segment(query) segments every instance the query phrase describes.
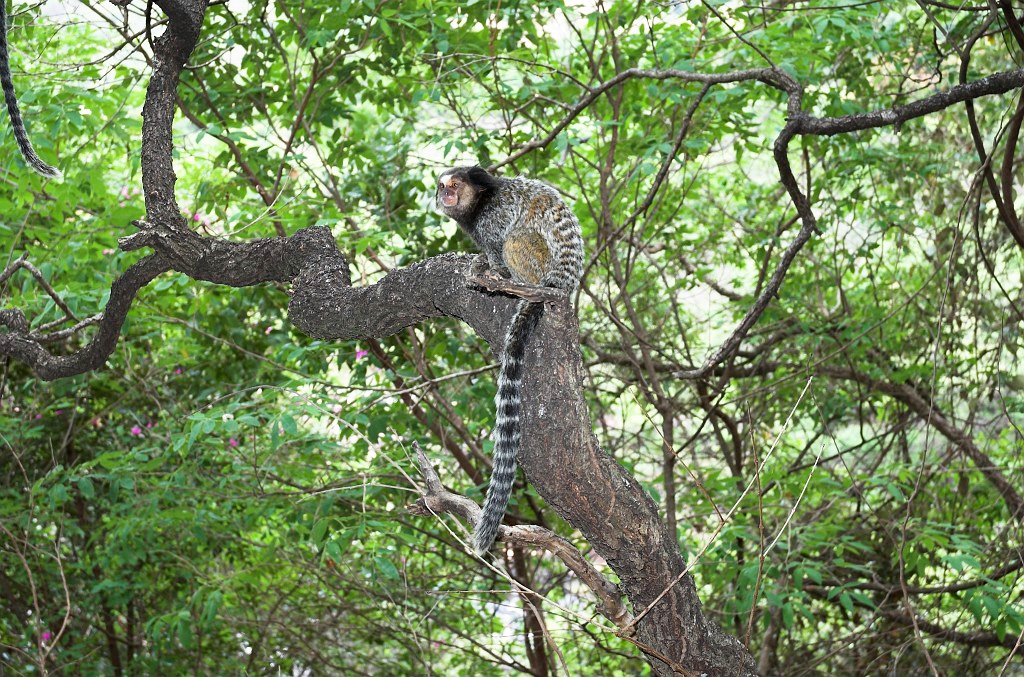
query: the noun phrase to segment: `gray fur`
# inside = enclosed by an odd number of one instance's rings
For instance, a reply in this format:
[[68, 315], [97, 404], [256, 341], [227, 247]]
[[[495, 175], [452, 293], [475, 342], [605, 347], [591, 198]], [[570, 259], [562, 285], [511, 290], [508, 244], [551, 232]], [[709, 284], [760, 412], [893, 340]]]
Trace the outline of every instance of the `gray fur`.
[[[578, 220], [553, 187], [540, 181], [522, 178], [505, 179], [486, 175], [478, 168], [454, 168], [441, 175], [436, 198], [438, 210], [455, 219], [486, 256], [491, 269], [520, 283], [539, 284], [572, 292], [577, 286], [582, 275], [583, 253], [581, 230]], [[493, 469], [482, 515], [474, 532], [473, 549], [481, 557], [489, 551], [495, 539], [511, 494], [515, 477], [517, 455], [522, 441], [520, 418], [522, 396], [522, 377], [526, 341], [543, 315], [543, 304], [521, 301], [507, 332], [497, 382]], [[506, 244], [513, 241], [534, 243], [536, 234], [547, 249], [524, 247], [527, 251], [538, 255], [540, 279], [527, 279], [506, 263]], [[451, 207], [442, 201], [444, 186], [453, 179], [462, 184], [459, 203]]]
[[61, 177], [60, 171], [42, 161], [33, 149], [19, 109], [15, 93], [10, 66], [10, 58], [6, 33], [7, 29], [5, 0], [0, 0], [0, 82], [17, 144], [23, 156], [30, 167], [41, 175], [53, 178]]

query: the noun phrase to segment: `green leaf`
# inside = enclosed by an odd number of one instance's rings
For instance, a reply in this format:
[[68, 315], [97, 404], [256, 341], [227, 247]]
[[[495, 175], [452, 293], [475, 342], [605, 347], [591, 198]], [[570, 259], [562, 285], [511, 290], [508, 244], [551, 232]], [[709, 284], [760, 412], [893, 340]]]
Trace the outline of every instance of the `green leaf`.
[[850, 593], [844, 591], [839, 594], [838, 598], [841, 605], [845, 610], [852, 614], [854, 611], [853, 599]]
[[78, 488], [84, 498], [89, 499], [94, 498], [95, 494], [93, 483], [88, 477], [82, 477], [77, 480]]
[[297, 434], [298, 428], [294, 419], [289, 415], [285, 415], [280, 418], [281, 425], [285, 433], [293, 436]]
[[373, 561], [378, 572], [383, 575], [386, 579], [393, 580], [397, 580], [400, 578], [398, 570], [391, 561], [383, 557], [378, 556], [373, 558]]
[[325, 518], [317, 521], [313, 526], [310, 537], [311, 542], [315, 545], [320, 545], [323, 543], [329, 524], [329, 520]]

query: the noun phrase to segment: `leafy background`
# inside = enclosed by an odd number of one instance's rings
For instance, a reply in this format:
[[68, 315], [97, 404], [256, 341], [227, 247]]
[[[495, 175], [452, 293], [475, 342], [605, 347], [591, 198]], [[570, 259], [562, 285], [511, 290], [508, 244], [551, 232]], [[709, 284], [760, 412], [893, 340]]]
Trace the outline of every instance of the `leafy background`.
[[[691, 382], [672, 374], [702, 362], [743, 316], [794, 231], [795, 214], [773, 168], [771, 146], [786, 117], [779, 94], [755, 82], [711, 87], [636, 78], [598, 98], [553, 139], [503, 170], [545, 179], [561, 188], [582, 222], [590, 257], [578, 304], [593, 423], [603, 445], [651, 491], [690, 559], [706, 611], [745, 643], [771, 674], [994, 674], [1006, 669], [1023, 626], [1021, 524], [960, 447], [898, 394], [909, 389], [927, 400], [1020, 490], [1024, 376], [1020, 371], [1021, 256], [977, 180], [978, 160], [959, 106], [892, 129], [799, 140], [793, 154], [823, 231], [800, 253], [781, 291], [725, 371]], [[458, 521], [414, 518], [403, 511], [418, 495], [412, 444], [427, 450], [446, 484], [479, 500], [490, 447], [494, 365], [486, 346], [454, 321], [427, 323], [380, 342], [313, 342], [288, 325], [284, 288], [225, 289], [168, 274], [143, 291], [105, 368], [47, 384], [13, 361], [0, 373], [0, 672], [74, 674], [645, 674], [641, 655], [601, 624], [588, 593], [547, 554], [518, 550], [508, 555], [508, 570], [543, 611], [547, 642], [529, 639], [523, 597], [464, 553]], [[743, 36], [804, 84], [808, 112], [839, 116], [902, 104], [957, 81], [958, 47], [989, 15], [930, 2], [706, 4], [424, 2], [242, 3], [212, 5], [180, 95], [176, 142], [179, 199], [199, 232], [236, 239], [286, 235], [311, 224], [330, 225], [359, 283], [371, 283], [392, 268], [471, 244], [430, 209], [434, 176], [446, 165], [497, 162], [553, 129], [589, 88], [630, 67], [716, 72], [764, 65]], [[138, 157], [150, 35], [162, 32], [156, 7], [148, 31], [142, 6], [49, 2], [14, 8], [10, 36], [17, 88], [38, 152], [66, 172], [63, 183], [44, 182], [24, 168], [5, 125], [0, 170], [0, 229], [6, 263], [26, 254], [80, 319], [101, 311], [111, 282], [141, 254], [118, 252], [117, 241], [143, 213]], [[24, 308], [38, 328], [63, 316], [35, 278], [21, 270], [0, 289], [4, 304]], [[1020, 51], [998, 21], [972, 51], [970, 78], [1020, 66]], [[516, 490], [511, 512], [586, 544], [525, 485]], [[1016, 105], [1009, 96], [975, 102], [990, 146]], [[58, 350], [72, 352], [90, 338], [88, 329], [67, 337]]]

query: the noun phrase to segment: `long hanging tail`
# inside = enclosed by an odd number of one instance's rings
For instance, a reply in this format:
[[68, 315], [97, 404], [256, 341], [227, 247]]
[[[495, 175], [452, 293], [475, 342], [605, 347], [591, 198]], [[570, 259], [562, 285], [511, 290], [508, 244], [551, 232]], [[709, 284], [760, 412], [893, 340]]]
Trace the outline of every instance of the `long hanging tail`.
[[543, 303], [521, 301], [506, 336], [502, 362], [497, 380], [496, 409], [492, 474], [481, 517], [474, 533], [473, 546], [477, 555], [482, 556], [488, 552], [493, 544], [510, 497], [515, 477], [517, 454], [521, 440], [520, 416], [523, 367], [526, 340], [538, 323], [543, 314]]
[[6, 32], [6, 10], [4, 0], [0, 0], [0, 79], [15, 138], [22, 155], [33, 170], [44, 176], [56, 178], [62, 176], [60, 171], [42, 161], [34, 150], [29, 139], [18, 105], [13, 85]]

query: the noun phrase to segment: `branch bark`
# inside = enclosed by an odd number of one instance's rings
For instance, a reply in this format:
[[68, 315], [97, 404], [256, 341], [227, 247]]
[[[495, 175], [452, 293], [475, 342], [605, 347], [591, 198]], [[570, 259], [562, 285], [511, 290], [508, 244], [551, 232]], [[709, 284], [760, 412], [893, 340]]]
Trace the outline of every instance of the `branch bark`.
[[176, 181], [172, 158], [173, 146], [173, 123], [178, 82], [182, 69], [194, 50], [197, 43], [208, 3], [204, 0], [162, 0], [156, 3], [166, 14], [169, 20], [167, 30], [153, 41], [153, 75], [148, 86], [143, 112], [141, 163], [144, 195], [148, 221], [168, 227], [175, 226], [184, 231], [186, 222], [177, 204], [174, 192]]
[[[703, 615], [692, 578], [687, 574], [658, 600], [667, 585], [682, 574], [685, 564], [652, 499], [626, 470], [598, 447], [583, 394], [584, 369], [581, 361], [577, 322], [565, 299], [548, 305], [544, 320], [533, 335], [525, 364], [522, 463], [527, 476], [540, 495], [581, 532], [620, 577], [622, 589], [635, 609], [651, 608], [636, 625], [632, 640], [649, 655], [657, 673], [754, 674], [753, 659], [741, 644]], [[294, 289], [289, 308], [291, 322], [307, 334], [322, 339], [354, 339], [386, 336], [433, 317], [450, 316], [462, 319], [499, 351], [517, 300], [470, 289], [465, 282], [475, 257], [449, 253], [394, 271], [372, 286], [351, 288], [347, 266], [325, 227], [310, 227], [291, 237], [231, 244], [164, 227], [150, 227], [125, 240], [128, 247], [150, 245], [158, 252], [142, 260], [117, 282], [97, 337], [83, 350], [66, 357], [53, 356], [18, 332], [0, 335], [0, 353], [10, 354], [30, 364], [42, 378], [55, 378], [99, 367], [112, 350], [134, 293], [160, 273], [174, 268], [197, 279], [233, 286], [291, 280]]]
[[[583, 393], [585, 373], [579, 349], [578, 325], [567, 301], [547, 304], [544, 319], [531, 338], [527, 353], [524, 379], [523, 438], [520, 461], [530, 483], [557, 512], [578, 530], [620, 577], [620, 587], [636, 610], [653, 606], [635, 626], [634, 642], [646, 652], [657, 674], [692, 673], [743, 675], [754, 674], [754, 660], [742, 645], [703, 615], [692, 577], [682, 574], [685, 564], [652, 499], [629, 473], [598, 446]], [[448, 315], [464, 320], [498, 352], [503, 344], [506, 326], [518, 301], [471, 290], [465, 283], [474, 258], [448, 253], [391, 273], [372, 287], [350, 288], [332, 279], [329, 268], [307, 267], [296, 278], [290, 310], [292, 321], [304, 332], [322, 339], [358, 339], [384, 335], [434, 316]], [[467, 507], [453, 509], [472, 521], [474, 512]], [[680, 581], [658, 600], [667, 585], [681, 575]]]
[[[622, 602], [616, 586], [587, 561], [580, 552], [567, 541], [548, 529], [533, 525], [519, 525], [511, 527], [500, 526], [499, 540], [508, 543], [538, 546], [556, 555], [597, 596], [599, 612], [621, 628], [628, 628], [633, 618]], [[445, 489], [427, 457], [417, 445], [417, 461], [426, 486], [423, 496], [407, 509], [410, 513], [421, 516], [434, 516], [445, 513], [455, 514], [475, 526], [482, 512], [480, 506], [468, 498], [452, 493]]]

